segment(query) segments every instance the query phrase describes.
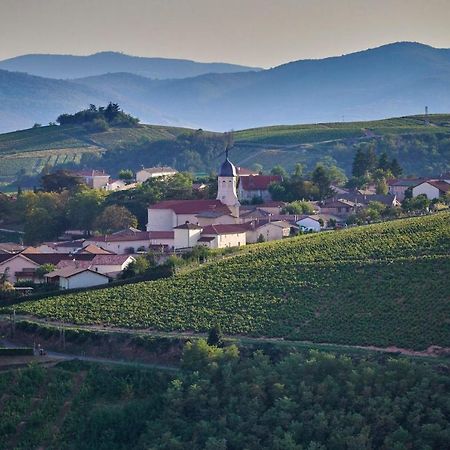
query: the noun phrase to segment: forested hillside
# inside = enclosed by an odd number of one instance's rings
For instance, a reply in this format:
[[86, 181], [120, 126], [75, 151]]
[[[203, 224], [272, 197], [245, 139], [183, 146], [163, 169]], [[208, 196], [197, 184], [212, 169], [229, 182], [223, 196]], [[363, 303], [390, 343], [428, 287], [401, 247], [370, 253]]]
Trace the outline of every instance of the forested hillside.
[[450, 313], [450, 305], [448, 301], [450, 264], [450, 213], [442, 213], [431, 216], [400, 220], [336, 232], [296, 237], [282, 241], [245, 247], [238, 256], [209, 264], [191, 272], [168, 280], [140, 283], [97, 291], [66, 295], [16, 305], [18, 311], [52, 319], [81, 324], [105, 324], [122, 327], [204, 331], [219, 323], [227, 333], [360, 345], [399, 346], [420, 349], [433, 345], [450, 346], [448, 317]]
[[349, 358], [315, 351], [282, 355], [274, 361], [261, 353], [241, 358], [235, 346], [222, 349], [200, 342], [186, 347], [182, 372], [173, 374], [127, 367], [117, 368], [72, 362], [46, 369], [34, 366], [23, 370], [6, 372], [0, 375], [0, 399], [7, 399], [0, 410], [0, 449], [23, 448], [106, 450], [145, 449], [165, 450], [182, 449], [250, 450], [401, 449], [443, 449], [449, 447], [448, 399], [449, 381], [443, 365], [437, 367], [421, 362], [383, 358]]

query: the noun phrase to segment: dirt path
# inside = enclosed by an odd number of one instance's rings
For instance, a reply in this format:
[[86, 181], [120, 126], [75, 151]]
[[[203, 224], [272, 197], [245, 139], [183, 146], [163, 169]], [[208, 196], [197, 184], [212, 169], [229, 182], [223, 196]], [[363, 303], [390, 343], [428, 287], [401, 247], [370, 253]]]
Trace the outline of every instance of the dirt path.
[[[228, 335], [225, 339], [230, 342], [239, 342], [251, 344], [266, 343], [303, 347], [309, 346], [314, 348], [319, 347], [343, 350], [361, 350], [394, 354], [401, 354], [406, 356], [425, 357], [440, 357], [450, 355], [450, 348], [435, 346], [430, 346], [427, 350], [420, 351], [392, 346], [386, 347], [353, 345], [329, 343], [319, 343], [307, 341], [293, 341], [282, 338], [276, 338], [252, 337], [236, 335]], [[59, 327], [63, 327], [67, 329], [82, 329], [92, 331], [108, 333], [119, 333], [160, 337], [169, 337], [182, 338], [186, 339], [207, 337], [207, 333], [183, 332], [164, 332], [151, 329], [132, 329], [116, 327], [112, 327], [104, 325], [80, 325], [48, 320], [26, 315], [16, 315], [16, 321], [24, 320], [50, 326]], [[119, 364], [136, 364], [119, 360], [110, 360], [103, 358], [71, 355], [72, 357], [87, 361], [98, 362], [109, 362]], [[160, 366], [156, 364], [137, 364], [160, 369], [177, 370], [170, 366]], [[53, 352], [49, 352], [49, 356], [65, 356], [65, 354]], [[0, 320], [9, 320], [9, 315], [0, 315]]]

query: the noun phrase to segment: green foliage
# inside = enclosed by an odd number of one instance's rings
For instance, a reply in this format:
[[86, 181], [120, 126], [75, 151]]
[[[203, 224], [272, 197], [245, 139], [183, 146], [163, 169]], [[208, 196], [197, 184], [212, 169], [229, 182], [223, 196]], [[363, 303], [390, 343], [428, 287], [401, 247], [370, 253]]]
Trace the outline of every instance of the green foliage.
[[54, 173], [44, 174], [41, 179], [41, 183], [44, 191], [51, 192], [62, 192], [64, 189], [71, 190], [69, 191], [79, 188], [84, 182], [77, 176], [70, 172], [63, 170], [59, 170]]
[[219, 348], [200, 340], [186, 344], [183, 355], [183, 370], [173, 375], [161, 371], [96, 365], [73, 361], [63, 363], [54, 368], [30, 367], [22, 370], [5, 372], [0, 376], [0, 398], [7, 398], [0, 411], [0, 449], [14, 448], [101, 449], [221, 449], [238, 450], [335, 449], [445, 449], [450, 445], [448, 394], [450, 387], [446, 364], [438, 367], [422, 362], [391, 358], [385, 356], [352, 358], [314, 350], [284, 353], [273, 361], [260, 350], [244, 358], [235, 346]]
[[129, 169], [124, 169], [120, 170], [118, 175], [120, 179], [128, 181], [132, 180], [134, 176], [133, 173], [133, 171]]
[[61, 125], [88, 125], [89, 131], [104, 131], [108, 129], [108, 125], [117, 126], [134, 126], [138, 124], [139, 120], [123, 112], [120, 108], [118, 104], [110, 102], [106, 107], [97, 107], [94, 105], [90, 105], [90, 108], [85, 110], [80, 111], [74, 114], [62, 114], [57, 118], [57, 122]]
[[102, 212], [97, 216], [94, 222], [93, 227], [103, 233], [108, 234], [131, 227], [135, 227], [138, 225], [137, 218], [126, 208], [122, 206], [111, 205], [104, 208]]
[[223, 335], [222, 330], [220, 326], [215, 326], [209, 331], [207, 343], [211, 346], [222, 347], [223, 345]]
[[295, 201], [288, 204], [283, 208], [282, 213], [285, 214], [312, 214], [314, 210], [311, 204], [311, 203], [303, 201]]
[[[103, 323], [117, 326], [177, 330], [207, 331], [217, 324], [227, 333], [282, 337], [293, 339], [352, 344], [385, 346], [394, 345], [413, 348], [424, 348], [430, 345], [450, 346], [447, 320], [449, 312], [448, 293], [448, 278], [444, 275], [450, 268], [450, 231], [448, 224], [449, 212], [431, 216], [400, 220], [334, 232], [300, 236], [288, 240], [245, 247], [234, 257], [211, 263], [169, 279], [61, 296], [18, 305], [18, 311], [73, 323]], [[175, 269], [183, 260], [172, 256], [169, 262]]]
[[53, 272], [51, 271], [55, 270], [55, 265], [48, 263], [42, 265], [36, 269], [36, 275], [40, 278], [44, 278], [44, 276], [48, 273]]

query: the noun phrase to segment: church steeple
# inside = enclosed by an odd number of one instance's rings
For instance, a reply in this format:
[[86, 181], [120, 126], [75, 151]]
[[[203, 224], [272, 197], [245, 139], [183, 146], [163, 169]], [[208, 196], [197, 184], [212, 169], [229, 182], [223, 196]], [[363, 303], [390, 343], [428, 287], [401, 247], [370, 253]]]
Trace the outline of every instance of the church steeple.
[[219, 171], [218, 178], [218, 190], [217, 199], [223, 203], [231, 208], [236, 209], [236, 211], [232, 211], [238, 216], [238, 209], [240, 205], [237, 195], [236, 189], [237, 181], [237, 172], [235, 167], [229, 159], [229, 149], [228, 144], [225, 151], [225, 160], [222, 164]]

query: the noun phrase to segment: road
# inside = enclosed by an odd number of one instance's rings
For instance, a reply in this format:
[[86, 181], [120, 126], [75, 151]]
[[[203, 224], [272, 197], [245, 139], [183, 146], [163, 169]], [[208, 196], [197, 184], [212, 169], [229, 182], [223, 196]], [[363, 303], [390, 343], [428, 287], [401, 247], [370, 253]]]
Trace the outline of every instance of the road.
[[[172, 366], [150, 363], [144, 363], [128, 361], [118, 359], [114, 359], [97, 357], [50, 351], [46, 351], [46, 355], [47, 357], [63, 361], [77, 360], [82, 361], [110, 365], [116, 365], [136, 368], [153, 369], [176, 372], [180, 370], [179, 368]], [[19, 345], [9, 340], [2, 339], [0, 341], [0, 345], [9, 348], [20, 348], [24, 345]]]

